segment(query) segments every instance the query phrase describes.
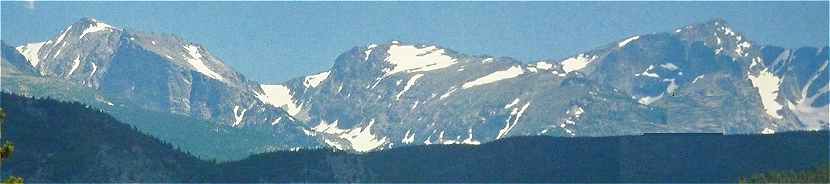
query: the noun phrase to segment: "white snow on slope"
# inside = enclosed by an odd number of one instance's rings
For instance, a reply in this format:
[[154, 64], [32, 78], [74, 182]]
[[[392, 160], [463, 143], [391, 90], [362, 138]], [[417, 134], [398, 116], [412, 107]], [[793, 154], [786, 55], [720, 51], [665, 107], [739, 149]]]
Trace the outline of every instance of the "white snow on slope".
[[671, 78], [669, 79], [664, 79], [661, 81], [665, 82], [669, 82], [668, 86], [666, 87], [665, 91], [656, 96], [649, 96], [641, 97], [638, 101], [638, 103], [645, 105], [649, 105], [654, 102], [661, 99], [667, 93], [671, 94], [672, 93], [679, 87], [677, 84], [675, 79]]
[[494, 58], [486, 58], [482, 60], [481, 59], [481, 63], [491, 63], [495, 61]]
[[760, 132], [763, 134], [774, 134], [775, 132], [775, 130], [769, 128], [765, 128]]
[[578, 106], [574, 111], [574, 113], [573, 113], [575, 118], [577, 118], [582, 117], [580, 116], [584, 113], [584, 109], [583, 108]]
[[390, 46], [387, 52], [389, 56], [384, 60], [392, 65], [392, 68], [388, 68], [384, 69], [385, 75], [386, 76], [396, 73], [403, 72], [414, 72], [427, 71], [444, 68], [452, 65], [456, 63], [456, 59], [444, 54], [446, 51], [435, 46], [431, 46], [420, 48], [410, 45], [401, 46], [399, 45], [390, 45]]
[[762, 104], [767, 114], [774, 118], [779, 119], [783, 118], [777, 111], [784, 107], [776, 101], [780, 87], [781, 79], [776, 76], [772, 73], [764, 69], [759, 74], [754, 76], [749, 74], [748, 78], [752, 81], [751, 82], [755, 88], [756, 87], [761, 98]]
[[628, 38], [618, 43], [618, 47], [622, 48], [623, 47], [629, 43], [629, 42], [639, 39], [639, 36], [635, 36]]
[[415, 136], [414, 132], [411, 132], [411, 128], [409, 131], [408, 129], [404, 136], [401, 142], [402, 143], [406, 144], [410, 144], [414, 142]]
[[110, 31], [115, 28], [107, 24], [99, 22], [94, 22], [94, 23], [85, 29], [80, 36], [79, 39], [81, 39], [88, 33], [90, 33], [102, 31]]
[[425, 75], [420, 73], [411, 77], [407, 82], [403, 90], [398, 93], [395, 98], [397, 100], [399, 100], [401, 96], [413, 86], [417, 80], [423, 76]]
[[744, 41], [740, 43], [739, 43], [735, 49], [735, 51], [738, 55], [743, 56], [747, 56], [748, 54], [749, 49], [751, 48], [751, 44], [749, 42], [745, 41]]
[[524, 74], [524, 70], [519, 66], [513, 66], [505, 70], [495, 72], [474, 80], [466, 83], [462, 85], [463, 89], [491, 83], [496, 82], [501, 80], [513, 78], [518, 76]]
[[[518, 121], [521, 117], [530, 104], [530, 102], [529, 102], [524, 105], [524, 106], [519, 109], [520, 108], [513, 108], [510, 114], [511, 115], [506, 121], [505, 127], [500, 130], [496, 138], [497, 139], [503, 138], [505, 136], [517, 125]], [[514, 121], [510, 122], [511, 118]]]
[[259, 100], [263, 102], [283, 109], [291, 115], [293, 116], [297, 114], [301, 110], [301, 106], [299, 106], [293, 102], [293, 97], [291, 93], [290, 89], [282, 85], [261, 85], [261, 87], [264, 92], [264, 94], [257, 93], [256, 95]]
[[212, 70], [206, 65], [200, 50], [198, 46], [192, 45], [188, 45], [183, 48], [187, 51], [188, 57], [185, 57], [186, 61], [197, 71], [211, 78], [218, 79], [216, 80], [224, 81], [224, 78], [219, 74]]
[[345, 139], [349, 141], [353, 150], [360, 152], [367, 152], [373, 150], [378, 147], [382, 146], [383, 144], [387, 142], [387, 138], [377, 138], [377, 135], [372, 134], [371, 129], [376, 119], [371, 119], [369, 123], [366, 127], [360, 128], [353, 128], [348, 132], [337, 137]]
[[517, 98], [515, 99], [510, 103], [504, 106], [504, 109], [506, 109], [510, 108], [519, 103], [520, 99], [521, 98]]
[[657, 74], [652, 72], [649, 72], [654, 69], [654, 67], [653, 65], [649, 65], [649, 67], [641, 73], [636, 74], [633, 76], [644, 76], [656, 78], [660, 78], [661, 77]]
[[369, 58], [375, 47], [377, 47], [377, 45], [375, 44], [370, 44], [364, 52], [364, 61], [367, 61]]
[[647, 96], [643, 97], [638, 100], [638, 103], [645, 105], [648, 105], [662, 98], [664, 94], [661, 93], [660, 95], [656, 96]]
[[458, 89], [456, 88], [458, 87], [454, 86], [450, 88], [446, 93], [442, 94], [439, 98], [439, 100], [442, 100], [448, 97], [452, 94]]
[[66, 76], [67, 78], [69, 77], [76, 71], [80, 64], [80, 55], [79, 55], [73, 60], [73, 64], [69, 72]]
[[537, 62], [535, 67], [538, 69], [543, 70], [548, 70], [552, 68], [553, 66], [554, 65], [546, 62]]
[[61, 54], [63, 48], [65, 47], [67, 42], [63, 42], [61, 45], [52, 57], [53, 59], [60, 55], [60, 52]]
[[327, 72], [323, 72], [305, 77], [304, 79], [304, 83], [303, 83], [306, 88], [313, 88], [318, 86], [321, 82], [325, 80], [329, 77], [330, 71], [325, 71]]
[[477, 145], [481, 144], [481, 142], [476, 140], [474, 140], [473, 135], [473, 131], [472, 128], [468, 129], [468, 137], [460, 143], [465, 144]]
[[55, 44], [61, 43], [72, 27], [73, 26], [70, 26], [66, 28], [56, 40], [54, 43]]
[[273, 122], [272, 120], [271, 125], [275, 125], [281, 122], [282, 118], [283, 117], [280, 117], [276, 118]]
[[90, 62], [92, 69], [92, 70], [89, 75], [90, 78], [93, 77], [97, 70], [97, 66], [94, 62]]
[[702, 74], [698, 76], [693, 79], [692, 83], [695, 83], [700, 79], [704, 77], [704, 74]]
[[234, 110], [234, 122], [232, 126], [236, 127], [241, 123], [244, 118], [245, 114], [247, 110], [248, 109], [242, 109], [241, 112], [239, 111], [240, 107], [239, 106], [235, 106], [233, 112]]
[[668, 70], [673, 71], [678, 69], [680, 68], [672, 63], [663, 63], [665, 64], [660, 64], [659, 66]]
[[31, 66], [36, 67], [40, 60], [39, 56], [38, 52], [39, 53], [40, 49], [44, 46], [46, 42], [38, 42], [36, 43], [31, 43], [16, 47], [16, 50], [22, 54], [27, 60]]
[[340, 120], [335, 120], [334, 122], [330, 124], [325, 121], [321, 121], [318, 125], [312, 128], [313, 131], [326, 133], [329, 134], [340, 134], [345, 132], [349, 130], [345, 129], [342, 129], [338, 128], [338, 121]]
[[[829, 62], [825, 62], [808, 81], [801, 90], [800, 99], [795, 102], [787, 99], [787, 106], [797, 117], [802, 123], [804, 123], [807, 129], [816, 130], [827, 128], [828, 117], [830, 117], [830, 105], [825, 104], [824, 106], [816, 107], [811, 105], [814, 101], [819, 100], [822, 95], [830, 92], [830, 85], [826, 85], [822, 88], [818, 89], [811, 97], [808, 93], [809, 86], [813, 86], [813, 83], [817, 81], [821, 75], [821, 72], [827, 69]], [[828, 82], [826, 81], [819, 81], [820, 82]]]
[[666, 92], [670, 94], [674, 92], [679, 86], [676, 84], [676, 80], [673, 78], [669, 78], [671, 79], [663, 79], [664, 82], [670, 82], [666, 89]]
[[587, 66], [587, 64], [588, 64], [597, 58], [597, 56], [589, 56], [585, 54], [578, 54], [580, 55], [566, 59], [565, 60], [561, 62], [562, 66], [562, 68], [565, 72], [566, 73], [571, 73], [569, 72], [580, 70]]

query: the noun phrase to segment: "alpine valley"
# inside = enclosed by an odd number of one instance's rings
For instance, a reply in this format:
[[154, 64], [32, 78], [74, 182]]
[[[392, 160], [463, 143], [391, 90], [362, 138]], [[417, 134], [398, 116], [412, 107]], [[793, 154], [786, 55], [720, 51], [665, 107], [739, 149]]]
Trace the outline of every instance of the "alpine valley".
[[450, 144], [479, 144], [516, 136], [544, 135], [562, 137], [637, 135], [656, 132], [687, 133], [768, 134], [787, 131], [828, 129], [828, 104], [828, 47], [783, 48], [752, 41], [720, 19], [684, 26], [661, 33], [635, 35], [565, 58], [555, 58], [536, 61], [518, 61], [513, 58], [463, 54], [440, 46], [393, 41], [354, 47], [339, 55], [329, 70], [275, 84], [264, 84], [248, 79], [201, 46], [170, 34], [149, 33], [124, 29], [90, 18], [83, 18], [45, 41], [17, 46], [2, 44], [2, 90], [6, 92], [24, 96], [78, 102], [102, 111], [142, 132], [202, 158], [222, 160], [239, 160], [256, 153], [326, 147], [353, 152], [369, 152], [409, 145]]

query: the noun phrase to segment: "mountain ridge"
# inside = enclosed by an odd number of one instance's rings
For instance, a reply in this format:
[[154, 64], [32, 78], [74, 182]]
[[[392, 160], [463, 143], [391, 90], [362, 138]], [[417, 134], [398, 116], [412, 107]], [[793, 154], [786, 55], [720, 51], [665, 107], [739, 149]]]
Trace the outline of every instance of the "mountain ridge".
[[[828, 107], [823, 97], [828, 94], [826, 83], [818, 82], [827, 77], [827, 48], [790, 50], [771, 46], [759, 46], [731, 28], [722, 18], [680, 27], [669, 32], [629, 36], [584, 52], [558, 59], [543, 59], [526, 63], [507, 57], [494, 57], [486, 55], [467, 55], [442, 46], [395, 41], [354, 47], [339, 55], [328, 70], [274, 84], [262, 84], [249, 80], [198, 45], [173, 37], [157, 36], [118, 29], [90, 18], [74, 24], [36, 49], [23, 46], [16, 49], [30, 58], [37, 49], [37, 57], [29, 60], [42, 75], [70, 80], [98, 89], [106, 96], [134, 103], [146, 109], [195, 117], [241, 128], [272, 129], [280, 135], [317, 141], [324, 145], [346, 150], [365, 152], [411, 144], [476, 144], [518, 135], [584, 136], [632, 135], [647, 132], [690, 132], [771, 133], [778, 131], [827, 128], [821, 115]], [[789, 53], [798, 51], [800, 57], [789, 57]], [[149, 61], [156, 67], [142, 68]], [[273, 128], [283, 124], [290, 128]]]

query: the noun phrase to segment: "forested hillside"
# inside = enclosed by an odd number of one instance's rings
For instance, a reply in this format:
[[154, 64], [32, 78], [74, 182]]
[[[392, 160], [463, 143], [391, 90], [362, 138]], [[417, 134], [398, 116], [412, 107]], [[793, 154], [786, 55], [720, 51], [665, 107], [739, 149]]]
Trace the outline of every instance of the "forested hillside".
[[107, 114], [78, 103], [70, 103], [44, 99], [35, 99], [2, 93], [2, 107], [6, 112], [7, 118], [3, 128], [3, 140], [15, 143], [15, 154], [2, 164], [2, 178], [12, 175], [24, 177], [27, 182], [166, 182], [187, 181], [194, 168], [208, 163], [178, 150], [169, 144], [142, 133], [130, 126], [119, 122]]
[[81, 104], [44, 99], [34, 99], [3, 93], [2, 106], [7, 113], [3, 139], [15, 142], [15, 154], [8, 160], [3, 162], [2, 177], [17, 176], [25, 178], [27, 182], [735, 182], [747, 177], [766, 172], [809, 169], [828, 162], [828, 132], [788, 132], [769, 135], [669, 134], [653, 134], [638, 136], [564, 138], [541, 136], [508, 138], [480, 145], [434, 145], [401, 147], [362, 154], [355, 154], [324, 149], [274, 152], [254, 155], [244, 160], [219, 163], [200, 160], [116, 120], [104, 113]]

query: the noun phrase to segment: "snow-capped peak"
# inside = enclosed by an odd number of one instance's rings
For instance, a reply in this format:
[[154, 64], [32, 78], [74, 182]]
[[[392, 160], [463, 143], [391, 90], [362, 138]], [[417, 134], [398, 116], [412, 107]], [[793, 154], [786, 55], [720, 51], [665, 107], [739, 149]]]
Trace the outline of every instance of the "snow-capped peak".
[[84, 28], [84, 29], [79, 37], [79, 39], [83, 39], [86, 34], [91, 33], [103, 31], [109, 31], [118, 30], [118, 28], [116, 28], [108, 24], [104, 23], [92, 18], [85, 18], [81, 20], [80, 24], [82, 24]]

